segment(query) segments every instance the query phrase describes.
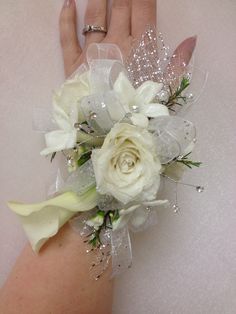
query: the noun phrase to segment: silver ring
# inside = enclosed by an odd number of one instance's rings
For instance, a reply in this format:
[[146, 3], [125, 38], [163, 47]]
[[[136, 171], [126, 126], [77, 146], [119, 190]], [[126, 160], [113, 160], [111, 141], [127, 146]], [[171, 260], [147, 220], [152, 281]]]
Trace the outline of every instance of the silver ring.
[[83, 31], [83, 35], [85, 35], [87, 33], [96, 32], [107, 33], [107, 29], [106, 28], [101, 26], [91, 25], [88, 24], [84, 26]]

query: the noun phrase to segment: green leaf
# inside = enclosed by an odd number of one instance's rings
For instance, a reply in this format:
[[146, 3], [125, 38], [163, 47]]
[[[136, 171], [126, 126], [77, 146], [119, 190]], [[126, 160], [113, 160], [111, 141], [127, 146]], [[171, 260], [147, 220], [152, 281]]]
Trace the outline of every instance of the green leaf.
[[119, 214], [119, 210], [111, 210], [106, 212], [101, 210], [98, 210], [95, 215], [94, 218], [98, 216], [99, 216], [103, 218], [103, 222], [99, 227], [98, 229], [93, 231], [92, 234], [89, 235], [91, 238], [88, 243], [94, 247], [98, 247], [101, 243], [100, 235], [103, 229], [112, 229], [112, 223], [119, 219], [120, 215]]
[[99, 238], [95, 236], [88, 242], [88, 243], [94, 247], [97, 247], [100, 243], [100, 238]]
[[96, 214], [97, 215], [101, 217], [105, 217], [105, 212], [101, 210], [98, 210]]
[[87, 152], [83, 154], [82, 155], [77, 162], [79, 168], [81, 166], [91, 158], [91, 156], [92, 152], [90, 151], [88, 152]]
[[191, 152], [187, 154], [180, 159], [177, 159], [176, 162], [181, 163], [187, 167], [191, 169], [194, 167], [200, 167], [202, 163], [203, 162], [193, 161], [188, 158], [191, 153]]
[[112, 211], [110, 214], [111, 219], [112, 223], [119, 219], [120, 217], [119, 210], [114, 210], [116, 211]]
[[187, 88], [190, 84], [190, 82], [188, 78], [184, 77], [183, 78], [180, 85], [180, 90], [182, 91]]

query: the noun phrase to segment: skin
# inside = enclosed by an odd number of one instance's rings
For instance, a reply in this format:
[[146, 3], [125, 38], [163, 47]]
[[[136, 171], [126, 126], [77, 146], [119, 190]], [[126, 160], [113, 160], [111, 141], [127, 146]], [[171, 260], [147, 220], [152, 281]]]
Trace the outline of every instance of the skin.
[[[110, 279], [111, 266], [97, 282], [91, 278], [89, 272], [92, 259], [92, 254], [86, 254], [86, 247], [81, 238], [71, 229], [69, 225], [65, 225], [56, 236], [49, 240], [38, 256], [33, 253], [28, 244], [19, 257], [13, 269], [0, 293], [0, 313], [7, 314], [98, 314], [109, 314], [112, 310], [112, 292], [113, 283]], [[62, 49], [65, 73], [66, 77], [70, 76], [84, 60], [85, 53], [89, 44], [94, 42], [113, 43], [118, 44], [125, 57], [129, 53], [133, 40], [138, 39], [145, 30], [147, 25], [156, 25], [156, 0], [114, 0], [111, 10], [111, 19], [108, 26], [107, 21], [107, 0], [89, 0], [85, 18], [85, 24], [106, 26], [109, 33], [90, 33], [86, 35], [85, 47], [82, 49], [78, 40], [76, 28], [76, 4], [74, 0], [66, 0], [62, 9], [60, 17], [60, 37]], [[188, 63], [190, 59], [196, 43], [196, 38], [192, 36], [179, 45], [175, 52], [184, 62]]]

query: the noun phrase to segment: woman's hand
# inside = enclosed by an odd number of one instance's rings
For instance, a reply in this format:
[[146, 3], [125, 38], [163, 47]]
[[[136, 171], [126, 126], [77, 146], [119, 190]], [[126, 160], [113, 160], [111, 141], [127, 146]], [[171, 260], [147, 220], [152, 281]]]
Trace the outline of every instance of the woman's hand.
[[[124, 56], [128, 56], [130, 52], [133, 40], [138, 39], [145, 31], [148, 25], [156, 26], [156, 0], [114, 0], [111, 9], [111, 16], [110, 23], [107, 23], [108, 15], [108, 0], [88, 0], [88, 4], [85, 17], [85, 24], [105, 27], [107, 30], [107, 34], [99, 32], [86, 33], [85, 38], [85, 45], [82, 49], [78, 39], [76, 24], [76, 4], [75, 0], [65, 0], [63, 8], [61, 12], [60, 21], [60, 31], [61, 43], [63, 54], [65, 73], [66, 77], [70, 76], [84, 60], [87, 47], [92, 43], [112, 43], [118, 45]], [[196, 37], [190, 37], [180, 44], [175, 53], [188, 65], [196, 43]]]
[[[85, 253], [85, 245], [83, 240], [66, 224], [56, 236], [49, 241], [39, 256], [35, 256], [28, 244], [20, 256], [0, 294], [0, 313], [24, 314], [67, 313], [87, 313], [106, 314], [111, 313], [112, 293], [112, 283], [109, 279], [111, 269], [105, 272], [103, 276], [96, 282], [90, 278], [89, 269], [92, 257]], [[84, 60], [88, 45], [92, 43], [116, 43], [126, 57], [129, 53], [134, 39], [139, 39], [148, 25], [156, 25], [156, 0], [113, 0], [110, 24], [106, 25], [108, 13], [107, 0], [89, 0], [85, 20], [85, 24], [107, 27], [107, 34], [94, 32], [86, 34], [85, 47], [82, 49], [79, 43], [76, 28], [76, 7], [75, 0], [66, 0], [61, 13], [60, 24], [61, 41], [64, 61], [65, 73], [68, 78]], [[196, 43], [196, 37], [191, 37], [182, 43], [175, 52], [185, 63], [189, 62]]]

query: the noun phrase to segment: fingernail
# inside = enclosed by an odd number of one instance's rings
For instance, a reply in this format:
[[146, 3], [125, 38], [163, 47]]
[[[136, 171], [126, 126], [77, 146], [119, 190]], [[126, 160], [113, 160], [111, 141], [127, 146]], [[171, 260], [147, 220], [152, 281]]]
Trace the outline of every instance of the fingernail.
[[67, 8], [71, 6], [73, 4], [74, 0], [65, 0], [64, 3], [64, 7], [68, 7]]
[[197, 40], [197, 35], [190, 37], [188, 41], [189, 50], [191, 50], [193, 52], [196, 46]]

